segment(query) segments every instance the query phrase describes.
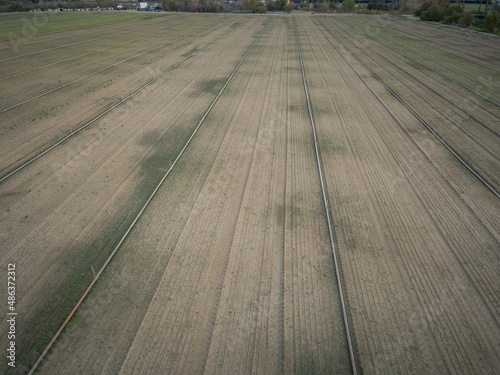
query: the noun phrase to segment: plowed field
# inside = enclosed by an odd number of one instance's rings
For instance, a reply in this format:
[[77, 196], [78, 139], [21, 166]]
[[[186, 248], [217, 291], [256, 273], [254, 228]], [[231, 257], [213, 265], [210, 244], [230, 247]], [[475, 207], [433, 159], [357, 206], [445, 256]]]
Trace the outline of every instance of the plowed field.
[[[0, 281], [0, 341], [3, 354], [11, 347], [12, 319], [15, 315], [15, 366], [3, 355], [0, 372], [8, 374], [157, 374], [332, 373], [385, 374], [500, 373], [500, 136], [500, 38], [388, 16], [334, 15], [219, 15], [116, 12], [79, 14], [0, 15]], [[15, 264], [15, 304], [8, 303], [8, 264]]]

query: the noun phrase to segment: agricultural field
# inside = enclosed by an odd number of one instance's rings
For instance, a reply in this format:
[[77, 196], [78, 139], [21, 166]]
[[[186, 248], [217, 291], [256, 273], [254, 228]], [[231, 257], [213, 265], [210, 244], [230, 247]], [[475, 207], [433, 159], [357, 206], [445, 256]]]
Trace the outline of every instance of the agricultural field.
[[454, 373], [489, 374], [500, 373], [500, 39], [496, 36], [389, 16], [289, 14], [265, 15], [104, 12], [79, 14], [28, 14], [0, 15], [0, 315], [1, 352], [14, 352], [15, 368], [5, 354], [0, 361], [1, 374], [200, 374], [290, 373], [313, 374], [431, 374]]

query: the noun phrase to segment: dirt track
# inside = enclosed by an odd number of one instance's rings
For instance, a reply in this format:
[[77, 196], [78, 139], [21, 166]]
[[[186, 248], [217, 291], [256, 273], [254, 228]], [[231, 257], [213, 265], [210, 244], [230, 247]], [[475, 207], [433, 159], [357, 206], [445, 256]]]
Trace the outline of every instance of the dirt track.
[[[2, 176], [62, 137], [66, 128], [81, 125], [186, 57], [192, 56], [146, 89], [0, 184], [0, 234], [2, 263], [18, 263], [19, 346], [24, 352], [19, 361], [28, 368], [32, 365], [145, 202], [239, 62], [249, 52], [174, 168], [91, 292], [38, 369], [40, 374], [287, 373], [347, 373], [351, 371], [322, 199], [295, 33], [297, 27], [318, 139], [354, 343], [356, 361], [361, 373], [493, 373], [499, 370], [500, 330], [498, 289], [499, 200], [452, 156], [438, 140], [341, 45], [342, 41], [497, 189], [499, 185], [498, 164], [498, 108], [376, 41], [362, 37], [364, 31], [403, 53], [400, 33], [440, 47], [439, 58], [450, 59], [439, 72], [451, 76], [459, 59], [472, 72], [462, 83], [497, 101], [498, 73], [472, 61], [500, 67], [481, 47], [458, 58], [462, 50], [452, 46], [469, 43], [500, 49], [496, 39], [449, 30], [450, 46], [432, 38], [435, 28], [422, 24], [411, 33], [405, 20], [370, 17], [176, 15], [109, 25], [110, 34], [144, 29], [170, 33], [168, 41], [158, 38], [118, 45], [116, 53], [87, 55], [88, 60], [62, 62], [61, 85], [126, 59], [113, 68], [2, 113]], [[25, 101], [60, 85], [48, 85], [51, 69], [39, 67], [88, 52], [80, 43], [72, 49], [53, 48], [79, 40], [69, 31], [26, 46], [17, 54], [5, 52], [0, 79], [16, 67], [31, 71], [3, 81], [12, 85], [12, 96], [0, 91], [2, 109]], [[125, 33], [117, 39], [103, 38], [93, 42], [93, 51], [128, 42], [132, 37]], [[436, 61], [428, 55], [411, 55], [429, 66]], [[39, 114], [58, 102], [67, 102], [46, 116]], [[0, 337], [6, 336], [7, 323], [0, 320]], [[84, 38], [100, 38], [87, 28]], [[44, 49], [38, 61], [28, 57]], [[152, 49], [136, 58], [127, 58]]]

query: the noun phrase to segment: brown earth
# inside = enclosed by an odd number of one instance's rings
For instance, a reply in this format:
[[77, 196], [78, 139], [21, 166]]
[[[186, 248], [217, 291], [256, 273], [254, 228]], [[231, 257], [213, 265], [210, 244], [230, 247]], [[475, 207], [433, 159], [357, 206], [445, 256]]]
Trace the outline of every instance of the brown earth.
[[[420, 123], [335, 40], [314, 19], [304, 19], [305, 58], [321, 145], [321, 155], [324, 165], [347, 291], [358, 346], [360, 365], [365, 373], [493, 373], [500, 367], [497, 356], [499, 319], [497, 294], [498, 244], [498, 200], [443, 148]], [[337, 17], [322, 21], [326, 24], [338, 23]], [[425, 116], [425, 106], [413, 108]], [[398, 95], [406, 97], [406, 92], [398, 89]], [[323, 38], [310, 38], [319, 33]]]
[[[201, 113], [213, 98], [212, 92], [232, 69], [246, 43], [236, 48], [227, 42], [233, 39], [243, 41], [250, 29], [260, 27], [261, 21], [230, 17], [224, 20], [225, 28], [214, 26], [211, 35], [171, 52], [165, 51], [171, 64], [183, 60], [183, 55], [214, 41], [210, 45], [128, 102], [69, 140], [38, 161], [2, 183], [2, 207], [0, 220], [2, 241], [2, 258], [21, 264], [17, 276], [24, 281], [17, 291], [18, 309], [23, 312], [23, 318], [18, 327], [20, 345], [28, 355], [25, 362], [32, 363], [81, 294], [114, 246], [161, 177], [169, 160], [173, 160], [191, 133]], [[247, 29], [230, 27], [239, 21]], [[212, 61], [216, 66], [207, 66], [206, 59]]]
[[[156, 21], [148, 27], [133, 27], [133, 36], [123, 33], [124, 37], [119, 38], [110, 36], [98, 42], [93, 42], [90, 47], [80, 45], [48, 52], [36, 58], [18, 53], [19, 57], [1, 63], [5, 73], [30, 70], [36, 64], [44, 68], [37, 70], [2, 81], [4, 89], [0, 93], [2, 107], [0, 111], [21, 103], [25, 103], [0, 114], [3, 120], [0, 126], [0, 145], [2, 161], [0, 168], [2, 174], [6, 174], [70, 133], [88, 122], [179, 61], [185, 56], [206, 44], [220, 34], [213, 34], [209, 30], [228, 31], [229, 20], [224, 21], [219, 18], [198, 17], [186, 25], [185, 16], [167, 17], [161, 22]], [[78, 56], [95, 50], [100, 52], [50, 66], [46, 65], [66, 59], [73, 54]], [[72, 38], [65, 40], [57, 39], [59, 43], [71, 42]], [[45, 95], [37, 99], [26, 102], [40, 95]], [[130, 28], [122, 27], [128, 32]], [[100, 51], [111, 46], [115, 47]]]
[[[30, 368], [163, 176], [243, 56], [253, 46], [160, 189], [39, 368], [39, 374], [347, 373], [351, 371], [310, 123], [295, 34], [297, 29], [314, 117], [347, 310], [359, 373], [373, 374], [494, 373], [500, 371], [499, 279], [500, 203], [442, 144], [339, 43], [350, 49], [497, 189], [500, 181], [498, 170], [498, 108], [399, 54], [395, 48], [447, 75], [466, 70], [470, 73], [461, 82], [498, 101], [497, 73], [474, 62], [497, 65], [489, 50], [500, 50], [498, 39], [382, 16], [289, 16], [177, 15], [110, 25], [110, 33], [131, 33], [92, 41], [92, 50], [84, 43], [61, 49], [53, 47], [78, 42], [77, 31], [40, 36], [40, 42], [25, 45], [20, 56], [5, 54], [11, 69], [37, 70], [3, 80], [2, 107], [19, 103], [57, 86], [43, 66], [95, 50], [111, 47], [93, 55], [58, 63], [62, 83], [69, 82], [150, 49], [156, 49], [118, 64], [113, 68], [2, 113], [1, 133], [2, 176], [59, 139], [66, 128], [81, 125], [193, 52], [198, 52], [159, 80], [0, 185], [0, 234], [1, 278], [6, 279], [6, 263], [17, 262], [19, 364]], [[168, 43], [162, 38], [132, 41], [153, 31], [169, 35]], [[413, 52], [423, 42], [440, 48], [420, 54]], [[64, 104], [45, 117], [37, 115], [56, 103]], [[0, 338], [7, 335], [6, 317], [0, 319]], [[80, 31], [89, 41], [100, 36], [88, 29]], [[366, 33], [389, 45], [367, 38]]]

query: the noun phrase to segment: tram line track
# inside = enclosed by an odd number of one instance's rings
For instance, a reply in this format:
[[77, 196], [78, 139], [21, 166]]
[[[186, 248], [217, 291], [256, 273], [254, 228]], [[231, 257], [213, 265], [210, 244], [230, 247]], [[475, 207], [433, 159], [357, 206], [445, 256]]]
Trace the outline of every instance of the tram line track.
[[357, 368], [355, 355], [352, 342], [351, 333], [349, 326], [349, 321], [344, 296], [342, 280], [340, 272], [340, 264], [337, 253], [332, 226], [332, 221], [330, 215], [330, 210], [327, 196], [319, 147], [316, 129], [312, 107], [308, 89], [304, 66], [299, 38], [297, 31], [297, 27], [294, 18], [293, 22], [295, 38], [297, 42], [298, 54], [301, 68], [302, 80], [306, 99], [309, 118], [311, 124], [316, 160], [319, 176], [322, 197], [326, 218], [330, 244], [332, 252], [334, 266], [337, 286], [345, 333], [350, 362], [353, 375], [357, 375]]
[[27, 375], [33, 375], [40, 364], [52, 346], [76, 312], [99, 278], [113, 258], [134, 227], [169, 175], [195, 136], [199, 129], [238, 70], [259, 40], [269, 23], [268, 21], [247, 51], [239, 61], [220, 90], [211, 103], [201, 118], [188, 140], [159, 182], [129, 226], [126, 231], [118, 242], [109, 256], [96, 274], [92, 281], [58, 330], [41, 354]]
[[[0, 178], [0, 184], [12, 176], [37, 160], [76, 134], [80, 132], [118, 107], [142, 91], [191, 58], [225, 36], [234, 30], [230, 29], [207, 44], [206, 45], [190, 54], [180, 61], [173, 65], [169, 68], [144, 84], [124, 98], [106, 109], [78, 128], [72, 131], [64, 137], [33, 157], [5, 175]], [[195, 33], [200, 30], [187, 34], [190, 35]], [[187, 36], [187, 35], [178, 38], [181, 39]]]
[[[5, 40], [0, 41], [0, 45], [2, 43], [10, 42], [11, 45], [4, 47], [0, 47], [0, 51], [14, 48], [18, 48], [35, 44], [54, 41], [55, 40], [65, 39], [77, 36], [75, 35], [64, 35], [62, 36], [34, 41], [23, 43], [16, 44], [13, 38]], [[96, 30], [83, 33], [79, 33], [78, 36], [79, 36], [101, 32], [107, 32], [111, 30], [122, 28], [125, 25], [120, 25], [130, 21], [122, 21], [118, 22], [118, 26], [113, 27], [109, 27], [103, 30]], [[19, 40], [27, 39], [36, 37], [37, 35], [30, 37], [22, 37], [18, 36]], [[74, 31], [78, 31], [78, 29], [70, 29], [69, 32]], [[143, 21], [145, 20], [140, 18], [136, 21]], [[54, 32], [55, 33], [64, 33], [64, 31]], [[96, 26], [90, 26], [86, 28], [92, 28]], [[42, 36], [47, 34], [39, 34]], [[171, 15], [166, 17], [172, 17]]]
[[[453, 252], [453, 256], [454, 256], [467, 278], [480, 297], [482, 302], [487, 306], [487, 310], [493, 320], [496, 320], [495, 313], [491, 308], [494, 304], [491, 300], [487, 298], [487, 294], [483, 292], [480, 286], [471, 274], [465, 265], [472, 263], [469, 258], [465, 257], [461, 252]], [[410, 183], [410, 175], [405, 175], [411, 189], [431, 219], [432, 223], [438, 230], [444, 240], [450, 248], [457, 249], [461, 247], [446, 238], [446, 231], [433, 214], [429, 207], [428, 195], [421, 196], [420, 193], [424, 190], [420, 190], [415, 187], [416, 183]], [[446, 183], [450, 190], [451, 194], [455, 200], [462, 201], [466, 206], [466, 203], [455, 188], [447, 181]], [[330, 39], [322, 32], [325, 39], [332, 47], [336, 48]], [[400, 126], [407, 135], [411, 137], [409, 133], [401, 123]], [[397, 158], [397, 154], [392, 150], [390, 151], [394, 158]], [[383, 205], [377, 197], [376, 200], [379, 207]], [[383, 218], [389, 228], [395, 224], [391, 224]], [[362, 76], [358, 73], [358, 77], [362, 80]], [[378, 194], [373, 190], [375, 197]], [[387, 110], [389, 110], [388, 106], [384, 104]], [[489, 230], [486, 227], [482, 227], [487, 231]], [[379, 98], [379, 103], [384, 103], [380, 100]], [[375, 96], [376, 94], [372, 91]], [[348, 63], [346, 58], [346, 63]]]
[[[427, 47], [430, 47], [439, 51], [442, 52], [449, 54], [469, 62], [480, 66], [494, 71], [500, 73], [500, 69], [497, 69], [490, 66], [473, 60], [453, 52], [422, 41], [427, 39], [418, 40], [420, 39], [413, 38], [405, 34], [398, 29], [398, 34], [404, 37], [421, 44]], [[396, 32], [394, 27], [390, 29], [392, 32]]]
[[208, 25], [200, 30], [197, 30], [179, 37], [176, 40], [168, 42], [126, 58], [84, 76], [72, 81], [56, 87], [43, 93], [13, 105], [4, 109], [0, 110], [0, 114], [4, 113], [8, 111], [16, 108], [20, 106], [28, 103], [52, 93], [68, 86], [81, 81], [98, 74], [103, 72], [127, 61], [131, 60], [137, 57], [159, 49], [165, 46], [197, 33], [206, 28], [213, 26], [222, 21], [218, 21], [213, 24]]
[[[123, 42], [114, 44], [110, 46], [93, 51], [63, 59], [41, 66], [40, 66], [20, 72], [9, 74], [3, 77], [0, 77], [0, 81], [13, 78], [22, 75], [39, 70], [79, 58], [90, 55], [110, 49], [126, 44], [134, 42], [151, 37], [148, 33], [147, 35], [137, 38]], [[135, 28], [134, 30], [119, 34], [115, 34], [111, 36], [128, 34], [138, 32]], [[185, 18], [180, 16], [179, 18], [168, 21], [173, 21], [175, 20]], [[159, 26], [155, 25], [148, 28], [148, 29]], [[169, 31], [168, 27], [165, 31]], [[142, 31], [146, 30], [143, 27]]]
[[421, 62], [402, 52], [397, 49], [392, 47], [384, 42], [366, 33], [364, 33], [356, 27], [350, 26], [351, 27], [358, 32], [383, 45], [393, 51], [418, 64], [451, 81], [463, 88], [469, 91], [487, 101], [496, 106], [500, 107], [500, 104], [493, 100], [485, 96], [480, 93], [456, 80]]
[[[412, 75], [379, 52], [373, 50], [373, 53], [381, 59], [386, 61], [388, 65], [392, 65], [394, 69], [399, 71], [410, 79], [419, 83], [422, 87], [440, 97], [451, 107], [455, 107], [457, 112], [461, 114], [475, 122], [494, 137], [499, 137], [500, 134], [472, 114], [465, 111], [455, 103], [438, 92], [426, 83]], [[492, 157], [494, 159], [498, 161], [500, 160], [498, 156], [493, 153], [490, 149], [486, 147], [465, 130], [457, 124], [454, 124], [462, 134]], [[409, 84], [404, 81], [400, 83], [407, 87], [410, 92], [417, 96], [429, 106], [449, 121], [452, 123], [454, 122], [443, 113], [432, 103], [426, 98], [416, 92]], [[396, 75], [390, 70], [386, 69], [389, 75], [397, 79]], [[495, 115], [483, 107], [475, 104], [480, 108], [495, 117]], [[346, 32], [347, 36], [352, 34]], [[370, 58], [375, 61], [371, 56]], [[340, 28], [344, 32], [346, 31]]]
[[[37, 34], [36, 37], [44, 36], [54, 34], [69, 32], [82, 30], [94, 28], [96, 27], [107, 26], [106, 24], [100, 24], [98, 25], [85, 26], [71, 29], [54, 31], [43, 33]], [[143, 21], [149, 19], [146, 15], [139, 18], [134, 19], [134, 18], [121, 21], [116, 21], [111, 23], [111, 25], [117, 24], [121, 26], [120, 24], [126, 23], [130, 21], [134, 21], [136, 20]], [[39, 43], [51, 40], [60, 39], [62, 38], [52, 38], [48, 39], [26, 43], [18, 45], [18, 46], [22, 46], [26, 45]], [[0, 43], [11, 42], [10, 38], [0, 40]], [[4, 47], [0, 48], [0, 50], [12, 48], [12, 46], [7, 46], [9, 47]], [[53, 13], [49, 15], [53, 15], [57, 13]], [[17, 16], [16, 14], [11, 17]], [[107, 28], [103, 31], [108, 30]]]
[[445, 141], [437, 133], [428, 123], [424, 120], [399, 96], [373, 71], [353, 52], [329, 30], [321, 20], [317, 19], [317, 21], [328, 33], [334, 39], [374, 77], [378, 82], [402, 104], [428, 131], [452, 154], [459, 162], [491, 192], [498, 198], [500, 198], [500, 193], [493, 187], [473, 168]]

